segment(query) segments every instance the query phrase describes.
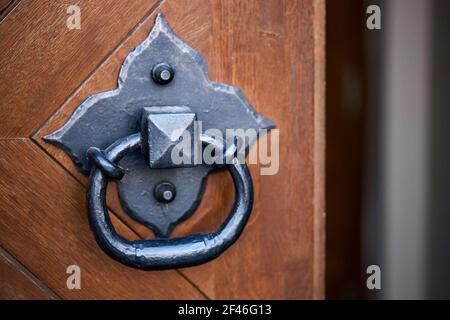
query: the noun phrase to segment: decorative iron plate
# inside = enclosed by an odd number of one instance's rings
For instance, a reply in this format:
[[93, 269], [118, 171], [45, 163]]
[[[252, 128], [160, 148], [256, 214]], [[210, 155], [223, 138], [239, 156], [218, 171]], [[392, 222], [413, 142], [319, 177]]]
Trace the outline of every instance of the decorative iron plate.
[[[188, 106], [202, 122], [203, 131], [213, 127], [224, 133], [226, 129], [274, 129], [274, 124], [255, 111], [238, 88], [228, 85], [211, 81], [208, 77], [207, 65], [201, 55], [178, 38], [169, 26], [163, 15], [159, 13], [153, 28], [147, 38], [128, 55], [121, 68], [117, 89], [90, 96], [78, 107], [69, 120], [62, 128], [44, 138], [44, 140], [63, 149], [83, 173], [88, 174], [91, 167], [85, 155], [89, 147], [106, 148], [119, 139], [140, 131], [140, 121], [143, 108], [149, 108], [157, 106]], [[213, 168], [205, 165], [188, 168], [180, 168], [156, 170], [148, 167], [139, 149], [125, 157], [119, 164], [127, 170], [124, 178], [118, 183], [120, 200], [125, 211], [133, 218], [153, 230], [157, 237], [168, 237], [175, 226], [189, 217], [198, 206], [202, 197], [207, 175]], [[153, 196], [154, 186], [162, 181], [170, 181], [176, 188], [176, 198], [170, 203], [159, 203]], [[175, 69], [175, 76], [170, 83], [163, 85], [154, 82], [151, 75], [152, 67], [163, 62], [170, 64]], [[247, 149], [255, 141], [247, 141]]]

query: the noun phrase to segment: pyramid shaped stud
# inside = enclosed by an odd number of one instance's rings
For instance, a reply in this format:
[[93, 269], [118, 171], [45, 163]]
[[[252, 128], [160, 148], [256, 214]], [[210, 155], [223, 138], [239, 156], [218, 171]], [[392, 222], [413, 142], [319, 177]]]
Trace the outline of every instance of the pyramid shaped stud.
[[199, 145], [199, 135], [196, 129], [196, 114], [192, 112], [189, 107], [181, 106], [169, 106], [167, 107], [148, 107], [143, 109], [141, 125], [141, 147], [146, 163], [150, 168], [159, 169], [183, 167], [191, 167], [195, 166], [195, 150]]

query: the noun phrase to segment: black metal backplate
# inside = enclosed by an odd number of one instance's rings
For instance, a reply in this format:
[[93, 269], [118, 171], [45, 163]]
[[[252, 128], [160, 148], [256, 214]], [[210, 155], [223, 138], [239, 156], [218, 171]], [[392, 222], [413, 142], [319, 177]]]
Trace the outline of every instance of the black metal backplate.
[[[159, 14], [152, 30], [147, 38], [128, 55], [121, 68], [117, 89], [93, 95], [86, 99], [76, 110], [68, 122], [60, 129], [44, 138], [44, 140], [61, 148], [67, 153], [82, 172], [88, 174], [90, 170], [90, 165], [86, 157], [87, 148], [91, 147], [106, 148], [119, 139], [140, 131], [141, 114], [144, 108], [159, 106], [188, 106], [202, 122], [203, 131], [213, 127], [224, 133], [226, 129], [270, 129], [274, 127], [273, 123], [255, 112], [241, 92], [233, 86], [213, 82], [209, 80], [205, 61], [201, 55], [178, 38], [168, 25], [163, 16]], [[119, 183], [119, 193], [122, 205], [127, 213], [136, 220], [152, 229], [158, 237], [167, 237], [176, 225], [190, 216], [198, 206], [202, 197], [207, 174], [213, 168], [205, 165], [195, 167], [157, 170], [148, 168], [141, 153], [137, 151], [125, 157], [119, 164], [127, 170], [125, 176]], [[175, 185], [177, 194], [175, 200], [170, 203], [160, 203], [153, 197], [153, 189], [160, 181], [168, 181]], [[170, 83], [163, 85], [156, 83], [151, 76], [152, 67], [163, 62], [170, 64], [175, 69], [175, 76]], [[246, 141], [249, 145], [255, 141]]]

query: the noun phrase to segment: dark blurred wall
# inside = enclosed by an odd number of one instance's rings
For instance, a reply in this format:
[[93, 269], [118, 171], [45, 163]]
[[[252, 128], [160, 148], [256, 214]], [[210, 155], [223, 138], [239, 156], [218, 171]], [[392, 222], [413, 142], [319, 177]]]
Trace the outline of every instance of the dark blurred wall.
[[366, 0], [367, 4], [377, 2], [382, 6], [383, 28], [381, 33], [366, 32], [367, 48], [368, 109], [367, 116], [368, 138], [366, 148], [367, 169], [365, 175], [365, 193], [363, 197], [363, 264], [374, 263], [380, 265], [382, 272], [382, 291], [370, 293], [370, 297], [386, 299], [407, 299], [450, 298], [450, 202], [449, 197], [450, 181], [450, 95], [448, 78], [450, 73], [449, 50], [450, 23], [448, 16], [450, 0]]
[[327, 0], [327, 74], [326, 141], [327, 147], [326, 166], [327, 239], [326, 294], [328, 299], [363, 298], [365, 293], [365, 281], [362, 276], [361, 261], [361, 220], [364, 153], [366, 104], [365, 95], [364, 31], [366, 24], [365, 8], [362, 0]]
[[429, 280], [427, 288], [429, 298], [450, 299], [450, 78], [450, 21], [449, 17], [450, 9], [450, 0], [434, 0], [433, 12], [432, 65], [432, 98], [429, 108], [431, 114], [430, 137], [430, 197], [428, 244], [429, 249], [428, 266], [428, 274]]
[[363, 231], [366, 244], [363, 248], [364, 256], [380, 263], [383, 273], [383, 289], [377, 297], [385, 299], [426, 299], [431, 298], [450, 299], [450, 197], [450, 94], [448, 77], [450, 73], [450, 22], [448, 18], [450, 0], [385, 0], [383, 32], [379, 35], [369, 34], [368, 103], [369, 130], [371, 138], [367, 146], [370, 160], [366, 177], [367, 184], [363, 218], [365, 227]]
[[[386, 51], [385, 44], [385, 37], [386, 33], [382, 30], [376, 31], [371, 31], [366, 29], [364, 32], [364, 40], [366, 63], [365, 73], [366, 83], [366, 117], [365, 128], [366, 136], [364, 149], [365, 157], [365, 164], [363, 192], [362, 225], [361, 223], [362, 244], [361, 248], [362, 252], [362, 261], [363, 265], [370, 265], [374, 264], [382, 267], [383, 249], [384, 243], [383, 234], [382, 203], [382, 194], [383, 178], [380, 174], [383, 169], [383, 155], [381, 151], [384, 113], [382, 107], [383, 101], [383, 79], [385, 75], [382, 56]], [[381, 8], [382, 16], [382, 26], [386, 30], [386, 22], [389, 16], [389, 11], [386, 7], [386, 0], [364, 0], [365, 6], [373, 5], [377, 5]], [[377, 291], [367, 291], [365, 287], [367, 299], [377, 299], [381, 297], [381, 292]], [[384, 277], [382, 272], [382, 288], [385, 287]]]
[[380, 266], [382, 275], [382, 289], [377, 294], [377, 298], [390, 299], [418, 299], [425, 298], [426, 285], [427, 243], [428, 182], [430, 162], [429, 157], [429, 132], [432, 47], [432, 0], [384, 0], [382, 8], [382, 31], [377, 33], [367, 31], [367, 37], [372, 46], [368, 52], [370, 69], [368, 73], [369, 109], [369, 131], [372, 138], [367, 145], [368, 163], [364, 219], [364, 245], [365, 264], [373, 263]]
[[[327, 0], [327, 178], [327, 299], [352, 298], [413, 299], [433, 298], [450, 299], [450, 80], [450, 0]], [[369, 31], [366, 27], [366, 7], [373, 4], [380, 5], [382, 14], [382, 30]], [[366, 287], [366, 267], [373, 264], [381, 267], [382, 290], [369, 291]]]

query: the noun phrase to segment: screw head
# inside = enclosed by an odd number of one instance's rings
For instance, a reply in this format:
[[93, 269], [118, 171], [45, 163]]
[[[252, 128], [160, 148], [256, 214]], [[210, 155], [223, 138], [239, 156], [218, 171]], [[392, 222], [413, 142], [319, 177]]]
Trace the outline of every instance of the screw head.
[[151, 75], [152, 79], [158, 84], [162, 85], [170, 83], [172, 81], [175, 74], [175, 69], [174, 71], [173, 67], [166, 63], [159, 63], [152, 68]]
[[171, 183], [166, 181], [164, 181], [157, 184], [154, 189], [154, 196], [157, 201], [163, 203], [169, 203], [173, 201], [175, 199], [176, 195], [176, 190], [175, 186]]

